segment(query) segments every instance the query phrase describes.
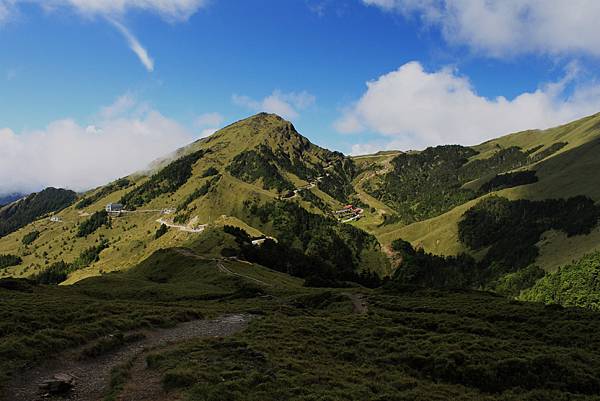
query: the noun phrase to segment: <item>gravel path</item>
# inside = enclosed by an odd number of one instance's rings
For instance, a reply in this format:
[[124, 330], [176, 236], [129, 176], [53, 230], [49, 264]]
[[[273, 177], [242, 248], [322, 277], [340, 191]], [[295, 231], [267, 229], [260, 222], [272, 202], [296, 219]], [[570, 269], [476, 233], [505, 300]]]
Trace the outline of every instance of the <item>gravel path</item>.
[[348, 296], [352, 302], [353, 306], [353, 312], [356, 314], [366, 314], [368, 311], [368, 305], [365, 297], [363, 294], [351, 293], [344, 293], [344, 295]]
[[[111, 370], [137, 357], [136, 363], [142, 363], [141, 355], [146, 349], [160, 347], [199, 337], [222, 337], [231, 335], [244, 329], [252, 317], [248, 315], [237, 314], [224, 316], [213, 320], [199, 320], [183, 323], [173, 328], [148, 331], [143, 332], [146, 337], [139, 341], [125, 346], [111, 353], [89, 360], [78, 360], [79, 350], [72, 351], [24, 373], [14, 379], [1, 399], [8, 401], [32, 401], [45, 400], [39, 390], [39, 384], [47, 379], [51, 379], [55, 374], [64, 373], [76, 377], [76, 382], [74, 388], [66, 397], [59, 399], [70, 401], [101, 401], [108, 388]], [[138, 399], [153, 399], [151, 393], [149, 398]]]

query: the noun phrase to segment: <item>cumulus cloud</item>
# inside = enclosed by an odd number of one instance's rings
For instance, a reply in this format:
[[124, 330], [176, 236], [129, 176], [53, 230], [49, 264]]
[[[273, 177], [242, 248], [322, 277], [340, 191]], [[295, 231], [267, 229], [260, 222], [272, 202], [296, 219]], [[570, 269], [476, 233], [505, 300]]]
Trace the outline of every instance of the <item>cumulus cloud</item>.
[[35, 191], [47, 186], [64, 187], [76, 190], [83, 190], [103, 184], [119, 177], [127, 175], [145, 168], [154, 160], [168, 154], [193, 140], [193, 134], [176, 122], [151, 109], [134, 107], [129, 113], [123, 108], [124, 100], [120, 97], [114, 105], [101, 111], [93, 125], [82, 125], [71, 119], [64, 119], [52, 122], [45, 129], [16, 133], [9, 128], [0, 129], [0, 194]]
[[[378, 144], [379, 148], [396, 148], [405, 149], [452, 143], [471, 145], [508, 133], [522, 130], [554, 126], [600, 111], [600, 85], [589, 83], [584, 86], [577, 86], [578, 70], [576, 64], [570, 64], [562, 80], [541, 86], [537, 91], [523, 93], [513, 99], [502, 97], [488, 99], [476, 93], [468, 79], [449, 67], [427, 73], [419, 62], [410, 62], [396, 70], [367, 83], [367, 90], [358, 101], [348, 107], [334, 126], [341, 133], [373, 132], [388, 138], [385, 145]], [[353, 152], [366, 149], [364, 143]]]
[[262, 111], [277, 114], [286, 119], [293, 119], [299, 117], [299, 111], [306, 109], [315, 103], [316, 98], [312, 95], [305, 91], [297, 92], [284, 93], [276, 89], [272, 94], [260, 100], [256, 100], [247, 96], [233, 94], [232, 99], [233, 103], [240, 106], [256, 112]]
[[597, 22], [600, 18], [600, 2], [595, 0], [408, 0], [361, 0], [365, 4], [379, 7], [387, 11], [400, 13], [406, 16], [415, 15], [428, 25], [439, 27], [443, 35], [449, 42], [466, 45], [477, 51], [500, 57], [513, 54], [535, 52], [548, 54], [583, 53], [600, 56], [600, 28]]

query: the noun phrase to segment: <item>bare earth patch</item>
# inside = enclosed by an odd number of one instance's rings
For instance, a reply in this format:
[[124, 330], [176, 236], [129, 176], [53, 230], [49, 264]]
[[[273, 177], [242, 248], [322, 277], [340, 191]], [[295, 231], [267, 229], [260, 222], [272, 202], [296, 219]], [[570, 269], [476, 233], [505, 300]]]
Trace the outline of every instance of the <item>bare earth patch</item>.
[[[131, 371], [131, 379], [125, 386], [122, 393], [117, 399], [123, 401], [166, 400], [166, 394], [161, 394], [160, 379], [155, 373], [145, 369], [144, 351], [200, 337], [222, 337], [231, 335], [244, 329], [252, 316], [237, 314], [223, 316], [214, 320], [199, 320], [183, 323], [173, 328], [148, 331], [143, 332], [145, 338], [122, 347], [117, 350], [93, 359], [81, 360], [79, 350], [73, 350], [15, 377], [8, 386], [2, 400], [11, 401], [35, 401], [48, 399], [38, 387], [41, 383], [59, 374], [65, 374], [75, 377], [74, 387], [66, 396], [58, 399], [69, 401], [101, 401], [109, 388], [111, 370], [134, 359]], [[169, 394], [169, 399], [173, 399], [173, 395]]]

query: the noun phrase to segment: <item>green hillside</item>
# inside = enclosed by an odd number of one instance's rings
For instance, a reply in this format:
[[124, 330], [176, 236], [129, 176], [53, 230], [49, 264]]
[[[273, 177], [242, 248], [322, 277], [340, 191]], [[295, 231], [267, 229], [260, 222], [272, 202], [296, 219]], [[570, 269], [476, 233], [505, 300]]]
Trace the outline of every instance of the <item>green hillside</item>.
[[[45, 281], [71, 284], [88, 277], [131, 268], [160, 249], [187, 246], [228, 225], [242, 229], [249, 237], [237, 236], [240, 243], [265, 236], [274, 238], [274, 245], [265, 246], [260, 256], [243, 248], [235, 254], [322, 285], [336, 285], [347, 280], [372, 285], [377, 281], [372, 275], [398, 277], [410, 284], [462, 285], [471, 288], [483, 288], [500, 292], [519, 275], [515, 273], [532, 266], [551, 272], [600, 248], [600, 228], [597, 223], [600, 188], [596, 175], [600, 137], [600, 114], [549, 130], [515, 133], [472, 147], [449, 145], [408, 152], [389, 151], [370, 155], [350, 157], [318, 147], [297, 132], [292, 124], [277, 116], [262, 113], [230, 125], [154, 163], [148, 171], [135, 173], [83, 194], [75, 203], [55, 214], [54, 219], [40, 218], [0, 239], [0, 277], [36, 277]], [[403, 257], [390, 245], [401, 238], [427, 254], [451, 256], [465, 253], [473, 258], [474, 271], [469, 280], [446, 276], [455, 274], [453, 269], [432, 273], [423, 281], [393, 272], [402, 266]], [[361, 209], [360, 219], [339, 223], [334, 212], [349, 204]], [[108, 203], [123, 203], [125, 211], [117, 213], [102, 212]], [[298, 251], [294, 264], [275, 262], [279, 255], [292, 255]], [[420, 261], [423, 269], [430, 269], [433, 263]], [[220, 257], [223, 249], [205, 251]]]
[[4, 236], [30, 223], [47, 214], [59, 211], [72, 204], [76, 198], [76, 193], [68, 190], [52, 188], [46, 188], [38, 193], [34, 193], [14, 202], [4, 206], [0, 206], [0, 237]]
[[[277, 116], [262, 113], [224, 128], [213, 135], [179, 150], [173, 158], [157, 161], [148, 172], [134, 174], [83, 194], [75, 204], [57, 213], [54, 219], [39, 219], [0, 240], [0, 255], [12, 255], [21, 259], [17, 266], [5, 266], [0, 272], [0, 276], [35, 276], [49, 269], [68, 272], [66, 283], [73, 283], [83, 278], [129, 268], [159, 249], [188, 244], [203, 235], [203, 229], [228, 225], [239, 226], [256, 237], [264, 234], [276, 237], [285, 234], [282, 226], [278, 226], [274, 216], [258, 218], [249, 206], [278, 202], [296, 204], [311, 215], [324, 216], [346, 203], [353, 194], [352, 181], [356, 167], [353, 161], [336, 152], [332, 152], [314, 145], [296, 131], [292, 124]], [[367, 249], [362, 247], [357, 251], [352, 238], [345, 238], [353, 258], [351, 269], [385, 271], [385, 261], [374, 238]], [[122, 203], [126, 211], [118, 214], [101, 214], [108, 203]], [[323, 253], [307, 242], [288, 244], [315, 253]], [[157, 232], [163, 223], [169, 227], [158, 236]]]
[[[225, 259], [205, 258], [195, 254], [203, 245], [196, 249], [179, 248], [160, 250], [128, 271], [83, 280], [71, 286], [46, 286], [23, 280], [0, 280], [2, 328], [0, 335], [0, 399], [14, 399], [14, 384], [33, 367], [50, 359], [59, 370], [66, 357], [84, 366], [112, 358], [119, 351], [125, 356], [106, 379], [105, 399], [120, 399], [137, 384], [152, 386], [154, 396], [191, 400], [307, 400], [311, 399], [408, 400], [597, 400], [600, 389], [598, 330], [600, 323], [598, 313], [513, 301], [484, 292], [422, 289], [389, 285], [381, 289], [314, 289], [302, 287], [301, 281], [256, 265]], [[183, 322], [198, 323], [230, 313], [245, 313], [253, 317], [245, 330], [226, 339], [202, 332], [186, 341], [138, 352], [146, 337], [177, 329]], [[156, 379], [136, 383], [139, 374]]]
[[[313, 145], [281, 117], [262, 113], [231, 125], [152, 164], [150, 170], [133, 174], [73, 198], [53, 214], [28, 215], [33, 220], [0, 239], [0, 399], [13, 400], [30, 367], [49, 361], [99, 361], [115, 357], [120, 362], [103, 373], [105, 400], [127, 399], [140, 376], [150, 378], [154, 393], [163, 399], [208, 400], [532, 400], [597, 400], [600, 389], [600, 357], [596, 329], [600, 327], [597, 274], [600, 264], [600, 187], [596, 172], [600, 163], [600, 114], [546, 131], [517, 133], [473, 147], [450, 145], [413, 152], [387, 152], [351, 158]], [[222, 328], [225, 338], [215, 338], [215, 331], [192, 332], [173, 345], [145, 348], [145, 339], [187, 329], [187, 324]], [[227, 331], [224, 314], [235, 314], [240, 332]]]

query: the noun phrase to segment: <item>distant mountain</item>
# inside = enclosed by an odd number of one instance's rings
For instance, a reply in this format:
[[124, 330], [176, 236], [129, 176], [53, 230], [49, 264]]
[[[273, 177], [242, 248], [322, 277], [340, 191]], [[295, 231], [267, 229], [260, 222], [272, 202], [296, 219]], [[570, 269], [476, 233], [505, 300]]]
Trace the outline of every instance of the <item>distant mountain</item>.
[[0, 207], [8, 204], [13, 202], [26, 196], [26, 194], [20, 193], [11, 193], [13, 194], [9, 194], [0, 196]]
[[18, 229], [27, 225], [42, 216], [52, 212], [56, 212], [61, 210], [73, 203], [78, 196], [75, 192], [63, 189], [47, 188], [40, 192], [31, 194], [23, 198], [13, 202], [0, 208], [0, 237], [4, 236]]
[[[63, 260], [69, 267], [67, 283], [109, 271], [129, 268], [160, 249], [193, 244], [205, 229], [227, 229], [236, 239], [235, 247], [214, 243], [217, 250], [316, 282], [335, 284], [336, 280], [370, 282], [373, 274], [388, 275], [403, 284], [488, 289], [514, 297], [533, 285], [547, 273], [600, 248], [600, 230], [598, 226], [600, 187], [596, 172], [600, 167], [600, 115], [591, 116], [557, 128], [516, 133], [472, 147], [449, 145], [408, 152], [394, 151], [351, 157], [316, 146], [297, 132], [291, 123], [273, 114], [262, 113], [230, 125], [154, 163], [149, 171], [134, 174], [85, 193], [76, 203], [57, 213], [55, 221], [37, 220], [0, 240], [0, 253], [22, 258], [22, 263], [0, 274], [29, 276], [44, 271], [46, 266]], [[254, 238], [274, 237], [278, 242], [257, 253], [249, 245]], [[125, 212], [109, 215], [103, 212], [108, 203], [122, 204]], [[28, 245], [32, 241], [35, 252]]]

